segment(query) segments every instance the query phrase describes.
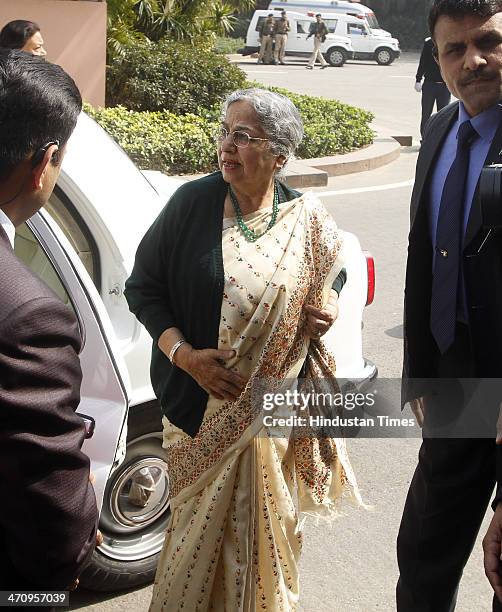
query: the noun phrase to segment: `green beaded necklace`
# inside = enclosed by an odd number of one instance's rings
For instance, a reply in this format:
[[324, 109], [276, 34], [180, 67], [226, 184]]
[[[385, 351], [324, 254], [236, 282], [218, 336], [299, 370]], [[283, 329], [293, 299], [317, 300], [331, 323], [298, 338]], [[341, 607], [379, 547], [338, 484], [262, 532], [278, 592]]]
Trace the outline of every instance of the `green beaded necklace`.
[[273, 227], [276, 222], [279, 210], [279, 191], [276, 184], [274, 184], [274, 195], [271, 219], [266, 229], [262, 233], [258, 234], [252, 229], [245, 224], [240, 206], [236, 197], [231, 187], [229, 185], [229, 193], [234, 209], [239, 227], [246, 240], [250, 242], [255, 242]]

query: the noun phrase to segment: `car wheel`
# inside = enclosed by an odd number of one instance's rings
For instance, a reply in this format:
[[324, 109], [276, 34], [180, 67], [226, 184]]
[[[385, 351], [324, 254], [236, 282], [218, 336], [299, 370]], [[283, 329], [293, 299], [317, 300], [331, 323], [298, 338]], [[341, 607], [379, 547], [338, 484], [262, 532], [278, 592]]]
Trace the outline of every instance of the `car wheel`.
[[390, 65], [394, 60], [394, 56], [391, 50], [387, 48], [379, 48], [375, 53], [375, 58], [376, 62], [380, 65]]
[[[126, 456], [124, 461], [111, 475], [106, 487], [99, 525], [105, 541], [94, 552], [89, 564], [81, 575], [80, 581], [83, 586], [94, 591], [115, 591], [146, 584], [153, 580], [164, 540], [169, 514], [169, 482], [162, 444], [161, 412], [158, 404], [154, 402], [132, 408], [129, 417]], [[147, 473], [151, 485], [145, 498], [131, 502], [131, 488], [140, 475]]]
[[335, 67], [339, 67], [343, 66], [347, 59], [347, 55], [344, 49], [335, 47], [328, 50], [326, 54], [326, 58], [330, 65]]

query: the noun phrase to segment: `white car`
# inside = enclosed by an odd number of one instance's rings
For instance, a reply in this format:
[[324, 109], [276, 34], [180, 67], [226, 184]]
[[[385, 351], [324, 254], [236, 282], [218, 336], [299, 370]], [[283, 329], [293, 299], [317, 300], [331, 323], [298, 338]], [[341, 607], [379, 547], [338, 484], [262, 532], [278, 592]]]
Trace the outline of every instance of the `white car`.
[[329, 32], [339, 36], [349, 36], [354, 50], [353, 60], [373, 60], [382, 65], [390, 65], [395, 59], [399, 58], [401, 53], [400, 49], [399, 40], [391, 37], [388, 33], [383, 34], [378, 30], [374, 30], [369, 27], [365, 19], [360, 19], [355, 16], [339, 13], [321, 13]]
[[[285, 55], [309, 57], [312, 53], [314, 44], [312, 36], [307, 39], [311, 25], [316, 19], [307, 15], [288, 11], [287, 15], [291, 28], [286, 44]], [[320, 51], [332, 66], [338, 67], [343, 66], [347, 59], [352, 58], [354, 51], [350, 39], [346, 36], [340, 36], [333, 34], [328, 34], [325, 41], [321, 44]], [[260, 44], [259, 35], [263, 22], [271, 11], [258, 10], [254, 13], [248, 28], [246, 40], [246, 46], [242, 53], [247, 56], [260, 50]], [[276, 13], [275, 20], [280, 19], [280, 13]]]
[[[153, 578], [162, 544], [169, 514], [169, 481], [162, 447], [161, 412], [150, 385], [149, 374], [151, 339], [129, 310], [123, 292], [125, 281], [130, 274], [139, 241], [180, 182], [156, 172], [141, 173], [129, 158], [93, 120], [82, 114], [70, 140], [61, 175], [49, 205], [17, 230], [15, 252], [76, 312], [84, 341], [81, 359], [83, 373], [82, 398], [78, 412], [95, 421], [95, 435], [84, 443], [84, 451], [91, 457], [91, 468], [96, 476], [96, 496], [101, 509], [100, 526], [104, 539], [81, 578], [81, 583], [94, 590], [113, 591], [147, 583]], [[364, 381], [376, 376], [376, 367], [363, 359], [361, 345], [362, 312], [374, 289], [373, 259], [365, 257], [355, 236], [345, 233], [345, 254], [348, 279], [340, 298], [340, 314], [327, 339], [333, 346], [337, 358], [339, 376]], [[129, 503], [131, 484], [145, 467], [155, 480], [155, 489], [144, 508]]]

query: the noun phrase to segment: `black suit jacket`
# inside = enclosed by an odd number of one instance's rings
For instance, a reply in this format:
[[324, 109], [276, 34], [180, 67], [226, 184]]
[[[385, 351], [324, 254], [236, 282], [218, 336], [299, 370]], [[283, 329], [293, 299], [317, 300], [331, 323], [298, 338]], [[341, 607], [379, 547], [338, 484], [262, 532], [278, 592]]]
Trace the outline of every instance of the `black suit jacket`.
[[[410, 227], [405, 292], [404, 337], [404, 354], [402, 403], [427, 394], [428, 387], [424, 380], [437, 376], [434, 365], [437, 348], [430, 330], [430, 310], [432, 279], [432, 244], [429, 227], [429, 190], [432, 171], [446, 136], [452, 124], [458, 117], [458, 102], [454, 102], [432, 117], [427, 126], [417, 163], [415, 182], [411, 200]], [[468, 222], [463, 248], [463, 266], [473, 354], [477, 377], [502, 378], [502, 233], [483, 227], [478, 189], [476, 189]], [[500, 154], [502, 147], [502, 125], [500, 123], [484, 165], [502, 161]]]
[[89, 482], [89, 459], [80, 451], [85, 433], [82, 419], [74, 413], [80, 400], [81, 371], [78, 356], [81, 344], [77, 323], [73, 314], [14, 254], [5, 232], [0, 226], [0, 495], [0, 590], [23, 589], [27, 590], [64, 589], [77, 577], [94, 549], [97, 523], [97, 507], [92, 486]]

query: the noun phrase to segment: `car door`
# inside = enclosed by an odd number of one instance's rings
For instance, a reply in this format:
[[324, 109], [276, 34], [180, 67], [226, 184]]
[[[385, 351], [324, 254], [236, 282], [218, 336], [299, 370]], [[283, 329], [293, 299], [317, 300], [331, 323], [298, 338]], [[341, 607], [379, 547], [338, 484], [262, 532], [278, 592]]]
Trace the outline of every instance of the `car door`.
[[371, 49], [371, 37], [368, 30], [363, 22], [349, 21], [351, 22], [347, 22], [347, 32], [346, 34], [351, 40], [355, 53], [369, 53], [374, 49]]
[[308, 19], [303, 20], [301, 19], [297, 19], [295, 28], [294, 21], [292, 24], [292, 35], [288, 36], [288, 39], [286, 47], [286, 51], [290, 51], [294, 53], [307, 54], [312, 54], [314, 45], [312, 36], [307, 41], [307, 38], [312, 20]]
[[83, 376], [78, 413], [90, 423], [94, 423], [94, 434], [84, 442], [83, 451], [91, 458], [91, 470], [96, 477], [95, 490], [98, 508], [101, 508], [104, 490], [112, 467], [116, 459], [116, 453], [119, 442], [126, 433], [126, 422], [129, 391], [128, 375], [115, 341], [111, 323], [94, 285], [81, 260], [57, 225], [46, 212], [39, 212], [16, 230], [15, 251], [18, 257], [52, 289], [75, 314], [79, 323], [83, 344], [80, 359]]

